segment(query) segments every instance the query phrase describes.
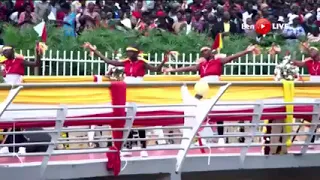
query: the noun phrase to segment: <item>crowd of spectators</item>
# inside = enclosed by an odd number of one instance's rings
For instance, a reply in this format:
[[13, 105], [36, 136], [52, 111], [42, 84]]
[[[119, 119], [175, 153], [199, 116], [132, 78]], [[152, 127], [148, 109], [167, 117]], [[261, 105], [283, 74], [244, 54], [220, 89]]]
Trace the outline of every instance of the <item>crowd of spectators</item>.
[[98, 0], [94, 1], [84, 0], [41, 0], [34, 2], [34, 0], [6, 0], [0, 2], [0, 20], [12, 23], [22, 28], [34, 25], [43, 20], [47, 20], [50, 13], [54, 14], [56, 18], [55, 25], [64, 28], [65, 36], [79, 36], [81, 32], [98, 28], [103, 28], [111, 30], [118, 28], [127, 29], [134, 29], [144, 32], [154, 29], [176, 33], [189, 33], [193, 31], [201, 33], [207, 33], [210, 37], [214, 38], [218, 33], [222, 33], [225, 38], [232, 34], [242, 34], [257, 39], [257, 35], [254, 28], [243, 28], [246, 27], [253, 27], [256, 21], [262, 18], [267, 18], [273, 23], [287, 24], [284, 29], [273, 30], [279, 33], [285, 38], [289, 40], [294, 40], [300, 37], [306, 37], [313, 42], [320, 42], [319, 32], [320, 20], [320, 0], [175, 0]]

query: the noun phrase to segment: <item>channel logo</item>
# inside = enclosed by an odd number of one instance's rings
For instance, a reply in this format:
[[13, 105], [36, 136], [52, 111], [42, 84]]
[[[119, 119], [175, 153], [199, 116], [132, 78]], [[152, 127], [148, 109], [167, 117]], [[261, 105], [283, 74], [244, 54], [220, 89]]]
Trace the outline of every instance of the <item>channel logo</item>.
[[270, 21], [267, 19], [263, 18], [261, 19], [260, 19], [256, 22], [255, 27], [256, 33], [261, 34], [259, 35], [264, 35], [270, 32], [272, 27], [272, 25]]
[[267, 34], [272, 30], [283, 30], [287, 25], [288, 24], [272, 23], [267, 19], [266, 18], [262, 18], [258, 20], [255, 25], [246, 25], [242, 24], [242, 29], [246, 29], [249, 30], [249, 29], [253, 30], [253, 29], [255, 30], [257, 34], [263, 35]]

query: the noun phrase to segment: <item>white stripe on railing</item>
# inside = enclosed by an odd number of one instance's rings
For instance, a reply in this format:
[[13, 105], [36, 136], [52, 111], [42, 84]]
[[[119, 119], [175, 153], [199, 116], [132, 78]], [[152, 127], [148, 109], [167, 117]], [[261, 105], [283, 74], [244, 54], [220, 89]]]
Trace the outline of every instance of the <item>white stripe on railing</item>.
[[[40, 75], [59, 76], [71, 76], [94, 75], [99, 75], [104, 74], [107, 69], [107, 65], [101, 59], [97, 57], [91, 57], [87, 52], [75, 51], [56, 51], [48, 50], [42, 60], [42, 65], [40, 71]], [[275, 66], [281, 61], [277, 55], [274, 57], [264, 54], [257, 56], [251, 55], [253, 54], [248, 54], [224, 66], [224, 75], [251, 75], [255, 76], [266, 75], [273, 75]], [[187, 54], [183, 53], [176, 58], [170, 59], [166, 66], [170, 66], [174, 68], [180, 67], [184, 67], [194, 65], [197, 58], [199, 58], [199, 54]], [[164, 53], [156, 53], [147, 55], [151, 65], [159, 65], [164, 57]], [[34, 58], [33, 51], [29, 50], [27, 51], [20, 51], [21, 54], [24, 54], [26, 59]], [[34, 71], [28, 67], [26, 73], [27, 76], [34, 75]], [[177, 75], [192, 75], [192, 72], [188, 72], [186, 73], [174, 73]], [[114, 57], [114, 54], [105, 53], [105, 56], [110, 57]], [[301, 74], [305, 75], [306, 73], [304, 69], [301, 69]], [[156, 74], [148, 71], [147, 74], [150, 75], [154, 75]], [[304, 59], [304, 56], [301, 58]]]

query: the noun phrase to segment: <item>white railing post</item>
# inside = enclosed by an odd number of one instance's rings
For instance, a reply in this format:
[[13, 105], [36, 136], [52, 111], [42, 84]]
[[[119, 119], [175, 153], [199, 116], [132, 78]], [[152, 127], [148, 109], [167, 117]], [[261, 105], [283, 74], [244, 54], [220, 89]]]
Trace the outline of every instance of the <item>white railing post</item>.
[[20, 91], [23, 87], [24, 86], [18, 86], [17, 88], [13, 89], [10, 90], [8, 95], [4, 101], [0, 104], [0, 118], [6, 110], [15, 98], [19, 93]]
[[48, 59], [49, 63], [48, 62], [49, 66], [49, 75], [52, 76], [52, 63], [53, 59], [52, 55], [53, 51], [51, 49], [49, 52], [49, 61]]
[[193, 121], [192, 125], [192, 129], [188, 130], [184, 130], [183, 135], [184, 138], [189, 138], [187, 139], [182, 139], [180, 146], [183, 150], [179, 150], [176, 159], [177, 160], [176, 165], [176, 173], [180, 173], [181, 169], [187, 153], [189, 149], [193, 139], [201, 126], [203, 122], [207, 117], [209, 113], [217, 102], [218, 102], [221, 97], [231, 85], [231, 83], [228, 83], [228, 84], [221, 87], [220, 88], [216, 95], [209, 100], [204, 101], [200, 101], [197, 105], [196, 103], [196, 109], [190, 109], [194, 112], [197, 112]]
[[320, 99], [318, 99], [314, 101], [316, 103], [313, 107], [313, 112], [312, 119], [311, 123], [312, 123], [311, 127], [309, 129], [308, 135], [302, 147], [300, 152], [301, 154], [305, 154], [307, 151], [309, 145], [310, 145], [312, 138], [315, 134], [315, 132], [319, 124], [320, 112]]
[[121, 139], [124, 139], [122, 143], [121, 151], [124, 148], [126, 143], [131, 130], [134, 122], [135, 116], [136, 118], [137, 109], [137, 105], [134, 103], [129, 103], [126, 105], [130, 106], [127, 110], [126, 114], [126, 118], [124, 128], [127, 130], [124, 130], [123, 134], [123, 138]]
[[251, 123], [252, 125], [250, 128], [250, 132], [251, 136], [246, 138], [245, 139], [245, 146], [241, 148], [240, 157], [241, 163], [243, 166], [245, 159], [245, 158], [249, 148], [253, 141], [256, 134], [257, 134], [259, 127], [259, 122], [260, 122], [263, 111], [263, 101], [257, 101], [258, 105], [257, 103], [254, 107], [252, 119]]
[[56, 64], [55, 69], [56, 73], [55, 71], [55, 76], [58, 76], [59, 75], [59, 71], [60, 67], [59, 69], [60, 59], [60, 52], [58, 49], [56, 52], [56, 59], [55, 66]]
[[74, 58], [73, 60], [74, 54], [74, 53], [72, 50], [70, 53], [70, 76], [74, 75], [73, 74], [73, 66]]
[[[84, 61], [83, 69], [84, 67], [84, 72], [83, 72], [85, 76], [89, 74], [87, 74], [87, 69], [88, 57], [86, 52], [84, 52], [84, 59], [83, 63]], [[80, 65], [79, 67], [81, 67]]]
[[65, 76], [66, 76], [66, 71], [67, 73], [66, 66], [66, 61], [65, 60], [67, 60], [67, 57], [65, 49], [63, 52], [63, 58], [64, 62], [63, 60], [62, 66], [63, 70], [62, 75]]
[[[95, 64], [98, 63], [98, 74], [100, 74], [100, 70], [101, 64], [100, 58], [93, 56], [89, 58], [88, 56], [88, 52], [79, 51], [75, 52], [71, 51], [70, 52], [62, 51], [64, 55], [60, 58], [60, 50], [53, 52], [52, 50], [48, 50], [48, 52], [44, 56], [42, 65], [43, 67], [42, 74], [45, 74], [46, 63], [44, 62], [48, 61], [47, 67], [49, 68], [49, 72], [46, 74], [50, 75], [54, 74], [59, 75], [59, 68], [62, 68], [62, 72], [60, 71], [61, 76], [68, 76], [69, 71], [71, 76], [93, 75], [93, 71], [96, 67]], [[234, 75], [232, 76], [242, 75], [241, 70], [245, 70], [244, 71], [243, 75], [259, 76], [268, 75], [274, 75], [273, 69], [278, 63], [278, 55], [273, 56], [264, 54], [258, 55], [260, 56], [247, 55], [238, 59], [238, 60], [225, 65], [224, 67], [224, 75]], [[191, 66], [189, 65], [194, 65], [199, 57], [199, 53], [193, 54], [189, 54], [181, 53], [181, 55], [177, 56], [174, 61], [170, 59], [167, 65], [173, 67], [173, 68]], [[156, 53], [154, 54], [148, 54], [148, 59], [153, 61], [149, 62], [153, 65], [157, 65], [164, 58], [164, 53]], [[30, 55], [30, 50], [26, 50], [26, 60], [35, 57]], [[30, 77], [30, 68], [27, 68], [26, 75]], [[188, 73], [183, 73], [183, 75], [192, 75], [192, 72], [186, 72]], [[76, 63], [76, 72], [73, 72], [74, 63]], [[256, 70], [258, 68], [260, 69], [260, 73], [256, 75]], [[301, 74], [305, 75], [304, 69], [302, 68]], [[266, 74], [263, 74], [263, 69], [266, 68]], [[150, 71], [147, 71], [147, 75], [151, 75]], [[181, 75], [181, 73], [173, 73], [176, 75]], [[89, 69], [88, 66], [90, 66], [91, 72], [87, 71]], [[69, 62], [71, 66], [65, 66]], [[72, 55], [77, 52], [77, 56]], [[265, 62], [264, 57], [268, 57]], [[233, 70], [237, 67], [237, 71]], [[70, 57], [65, 56], [68, 54]], [[19, 53], [22, 53], [21, 49]], [[56, 66], [52, 66], [53, 63]], [[302, 59], [305, 57], [303, 55]], [[107, 55], [107, 52], [104, 54]], [[46, 56], [49, 54], [49, 57]]]
[[57, 110], [56, 122], [55, 127], [55, 133], [52, 133], [51, 136], [51, 140], [50, 144], [47, 149], [46, 153], [47, 155], [43, 157], [43, 159], [40, 168], [40, 180], [45, 180], [45, 174], [48, 164], [49, 161], [54, 149], [55, 148], [61, 133], [65, 120], [67, 116], [67, 110], [68, 112], [67, 106], [65, 106], [61, 105], [60, 108], [62, 109]]

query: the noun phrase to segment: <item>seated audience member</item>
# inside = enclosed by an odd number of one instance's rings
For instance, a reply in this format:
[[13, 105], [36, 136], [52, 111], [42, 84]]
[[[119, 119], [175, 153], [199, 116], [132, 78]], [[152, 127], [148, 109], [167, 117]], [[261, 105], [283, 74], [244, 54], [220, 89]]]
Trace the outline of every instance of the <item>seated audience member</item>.
[[320, 42], [320, 38], [319, 29], [317, 26], [313, 26], [310, 30], [310, 32], [308, 34], [307, 39], [308, 37], [308, 42], [314, 43], [316, 42]]
[[230, 16], [229, 12], [224, 12], [223, 16], [223, 20], [217, 23], [215, 31], [216, 31], [216, 35], [215, 33], [214, 38], [218, 33], [222, 33], [223, 36], [226, 37], [230, 35], [230, 34], [234, 34], [237, 33], [237, 29], [236, 24], [232, 21], [230, 20]]
[[14, 9], [19, 10], [17, 11], [22, 12], [24, 11], [24, 7], [27, 2], [31, 7], [31, 11], [34, 11], [34, 7], [33, 0], [16, 0], [15, 3]]
[[204, 22], [202, 18], [202, 12], [200, 11], [198, 11], [194, 13], [194, 17], [192, 23], [192, 27], [195, 31], [200, 33], [204, 31]]
[[61, 5], [61, 8], [64, 14], [64, 18], [62, 24], [63, 22], [63, 27], [65, 36], [70, 37], [76, 37], [76, 19], [76, 13], [73, 12], [72, 13], [70, 4], [66, 3], [65, 3]]
[[83, 15], [86, 23], [85, 25], [85, 29], [93, 29], [99, 26], [101, 17], [100, 17], [99, 13], [95, 11], [95, 7], [94, 3], [89, 3], [86, 10], [85, 11]]
[[175, 22], [174, 23], [172, 28], [174, 29], [174, 32], [178, 34], [181, 31], [186, 27], [186, 24], [185, 17], [182, 11], [178, 11], [176, 14], [177, 21]]
[[101, 20], [100, 23], [101, 27], [105, 28], [109, 28], [109, 21], [112, 20], [112, 16], [113, 16], [112, 12], [106, 12], [108, 13], [102, 12], [101, 16]]
[[32, 26], [35, 25], [36, 21], [36, 16], [34, 12], [32, 12], [32, 7], [30, 3], [26, 3], [24, 6], [24, 10], [20, 15], [18, 21], [18, 25], [22, 28], [30, 27], [32, 24]]
[[46, 20], [48, 15], [49, 15], [50, 7], [49, 2], [48, 4], [47, 0], [41, 0], [41, 1], [36, 3], [35, 6], [35, 13], [37, 21], [40, 22], [42, 20]]
[[304, 29], [300, 24], [299, 16], [295, 15], [292, 15], [289, 20], [288, 26], [285, 26], [282, 35], [283, 33], [283, 37], [286, 38], [289, 43], [293, 41], [296, 42], [299, 38], [307, 36]]

